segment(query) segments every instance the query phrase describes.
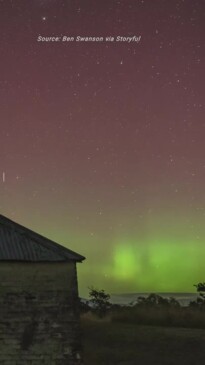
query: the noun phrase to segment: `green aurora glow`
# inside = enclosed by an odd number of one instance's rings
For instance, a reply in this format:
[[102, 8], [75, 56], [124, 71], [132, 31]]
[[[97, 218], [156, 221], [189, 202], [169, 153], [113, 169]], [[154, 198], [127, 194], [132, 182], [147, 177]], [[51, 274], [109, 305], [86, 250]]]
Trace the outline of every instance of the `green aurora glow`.
[[97, 263], [86, 266], [86, 262], [78, 266], [79, 279], [81, 290], [86, 289], [82, 287], [88, 282], [98, 287], [101, 286], [110, 292], [137, 292], [195, 292], [193, 285], [202, 280], [204, 276], [204, 266], [205, 248], [195, 242], [182, 245], [175, 243], [161, 240], [159, 243], [155, 242], [150, 243], [144, 248], [136, 243], [135, 246], [127, 244], [116, 246], [112, 257], [108, 260], [109, 264], [105, 262], [104, 264]]

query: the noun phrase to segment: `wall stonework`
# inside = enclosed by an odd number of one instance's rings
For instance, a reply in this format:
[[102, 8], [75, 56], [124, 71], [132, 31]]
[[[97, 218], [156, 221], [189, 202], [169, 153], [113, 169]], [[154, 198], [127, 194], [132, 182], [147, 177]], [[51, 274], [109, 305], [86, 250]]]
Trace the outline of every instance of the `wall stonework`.
[[73, 365], [82, 364], [81, 357], [80, 336], [78, 304], [78, 296], [76, 266], [75, 262], [46, 263], [7, 262], [0, 262], [0, 364], [5, 365]]

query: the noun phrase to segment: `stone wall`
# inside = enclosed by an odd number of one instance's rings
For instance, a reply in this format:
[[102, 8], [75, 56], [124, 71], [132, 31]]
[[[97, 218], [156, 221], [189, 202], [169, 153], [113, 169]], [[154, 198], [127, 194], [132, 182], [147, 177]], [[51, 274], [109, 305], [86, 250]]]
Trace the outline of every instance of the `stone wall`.
[[78, 316], [78, 296], [76, 267], [75, 263], [50, 263], [0, 262], [0, 364], [5, 365], [72, 365], [81, 364], [80, 335]]

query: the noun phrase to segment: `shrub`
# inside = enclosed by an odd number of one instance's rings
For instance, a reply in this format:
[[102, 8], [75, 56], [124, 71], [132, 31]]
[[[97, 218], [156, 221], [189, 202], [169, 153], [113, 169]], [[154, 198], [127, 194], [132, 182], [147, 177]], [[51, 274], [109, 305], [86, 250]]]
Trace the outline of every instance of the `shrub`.
[[110, 295], [104, 292], [106, 291], [102, 290], [99, 290], [92, 287], [89, 290], [90, 303], [91, 302], [93, 306], [93, 309], [92, 309], [99, 317], [103, 317], [107, 313], [108, 307], [109, 309], [111, 305], [109, 301], [110, 299]]

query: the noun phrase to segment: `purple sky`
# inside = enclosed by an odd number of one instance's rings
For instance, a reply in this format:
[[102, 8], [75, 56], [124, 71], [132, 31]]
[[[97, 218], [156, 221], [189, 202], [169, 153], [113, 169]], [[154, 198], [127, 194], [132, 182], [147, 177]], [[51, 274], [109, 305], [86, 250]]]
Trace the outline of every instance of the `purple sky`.
[[[205, 180], [204, 62], [205, 2], [195, 0], [180, 1], [150, 0], [104, 1], [26, 0], [2, 0], [0, 4], [1, 39], [0, 44], [1, 64], [0, 91], [0, 170], [1, 213], [14, 220], [86, 256], [87, 260], [79, 267], [79, 290], [84, 294], [90, 285], [102, 286], [109, 291], [147, 291], [154, 290], [172, 291], [194, 290], [192, 284], [205, 279], [204, 264], [199, 260], [205, 252], [204, 238], [205, 196], [204, 192]], [[140, 42], [43, 42], [37, 41], [39, 35], [43, 37], [54, 36], [124, 37], [141, 36]], [[181, 278], [172, 280], [175, 272]], [[173, 261], [177, 264], [173, 270]]]

